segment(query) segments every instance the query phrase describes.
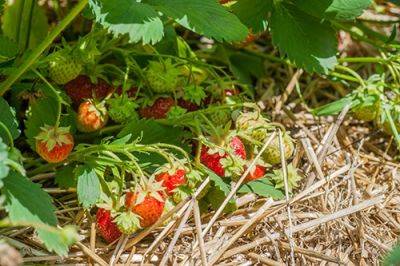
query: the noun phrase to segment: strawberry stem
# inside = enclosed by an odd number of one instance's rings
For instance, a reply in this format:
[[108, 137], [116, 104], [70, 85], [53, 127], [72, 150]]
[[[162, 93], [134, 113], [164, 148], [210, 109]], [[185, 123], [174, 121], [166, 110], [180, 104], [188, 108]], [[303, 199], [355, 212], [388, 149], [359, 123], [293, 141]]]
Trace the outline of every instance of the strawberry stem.
[[57, 91], [47, 80], [47, 79], [42, 76], [36, 69], [32, 69], [33, 72], [44, 81], [44, 82], [51, 90], [54, 95], [56, 100], [57, 100], [57, 115], [55, 124], [54, 126], [56, 130], [59, 127], [61, 115], [62, 109], [62, 100]]
[[12, 75], [11, 75], [4, 81], [0, 87], [0, 96], [3, 96], [6, 91], [9, 90], [14, 83], [33, 65], [44, 51], [52, 44], [54, 40], [79, 14], [83, 10], [87, 4], [89, 0], [80, 0], [71, 11], [49, 34], [32, 52], [15, 71]]

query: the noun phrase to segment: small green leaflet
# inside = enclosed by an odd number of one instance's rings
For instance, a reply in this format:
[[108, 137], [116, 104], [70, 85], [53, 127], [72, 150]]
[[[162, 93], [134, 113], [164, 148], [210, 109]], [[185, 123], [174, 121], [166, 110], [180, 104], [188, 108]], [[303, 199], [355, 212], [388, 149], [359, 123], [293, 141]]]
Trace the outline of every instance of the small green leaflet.
[[354, 19], [362, 14], [363, 10], [367, 8], [372, 4], [372, 0], [295, 0], [294, 3], [297, 7], [303, 11], [316, 17], [328, 19], [343, 20], [350, 20]]
[[8, 152], [8, 148], [6, 144], [4, 144], [0, 136], [0, 190], [3, 186], [3, 184], [2, 179], [3, 179], [7, 176], [9, 172], [9, 168], [6, 164], [6, 159], [7, 159], [9, 155]]
[[163, 29], [163, 24], [157, 13], [150, 5], [131, 0], [120, 0], [116, 1], [102, 0], [89, 0], [89, 4], [95, 16], [95, 21], [97, 22], [114, 34], [115, 36], [127, 34], [131, 42], [137, 42], [141, 41], [145, 44], [149, 43], [154, 44], [158, 42], [162, 39], [164, 34]]
[[231, 190], [230, 185], [226, 184], [221, 177], [217, 175], [212, 171], [206, 167], [204, 165], [203, 170], [206, 172], [210, 178], [210, 179], [214, 184], [217, 188], [225, 193], [225, 195], [228, 195], [230, 191]]
[[82, 204], [84, 208], [89, 208], [95, 204], [99, 198], [101, 193], [101, 187], [99, 179], [94, 169], [87, 166], [79, 166], [75, 171], [77, 178], [77, 187], [78, 201]]
[[273, 43], [278, 47], [282, 55], [285, 55], [298, 66], [310, 72], [326, 73], [335, 66], [337, 62], [336, 58], [337, 42], [335, 32], [331, 26], [326, 22], [312, 16], [299, 9], [295, 5], [285, 2], [277, 2], [270, 20], [270, 25]]
[[56, 101], [52, 98], [48, 97], [49, 98], [43, 98], [36, 101], [31, 104], [29, 112], [27, 116], [27, 120], [25, 122], [26, 129], [25, 130], [25, 134], [27, 138], [27, 141], [30, 145], [33, 150], [35, 150], [35, 138], [39, 133], [41, 129], [40, 128], [47, 124], [48, 125], [54, 125], [56, 121], [57, 111], [57, 105]]
[[146, 2], [165, 15], [173, 18], [181, 25], [197, 33], [216, 40], [219, 41], [240, 41], [246, 38], [248, 30], [240, 21], [236, 16], [229, 12], [215, 0], [147, 0]]
[[3, 179], [4, 185], [2, 192], [5, 196], [6, 199], [5, 204], [6, 211], [8, 212], [10, 221], [17, 224], [31, 225], [36, 228], [39, 237], [44, 243], [47, 249], [55, 252], [60, 255], [67, 255], [68, 249], [68, 245], [72, 243], [55, 227], [57, 224], [57, 219], [55, 213], [55, 208], [52, 204], [51, 198], [47, 193], [42, 190], [38, 184], [33, 183], [25, 177], [16, 172], [12, 171], [7, 177]]
[[8, 134], [3, 127], [4, 126], [5, 126], [11, 135], [12, 138], [15, 139], [19, 137], [20, 133], [18, 122], [16, 119], [14, 109], [9, 106], [7, 102], [4, 98], [0, 97], [0, 121], [3, 125], [0, 125], [0, 136], [3, 140], [4, 141], [8, 143]]
[[270, 197], [274, 199], [274, 200], [278, 200], [284, 198], [284, 195], [282, 191], [275, 188], [274, 186], [268, 178], [263, 178], [245, 184], [241, 186], [238, 192], [243, 194], [250, 193], [254, 193], [260, 196], [265, 197]]
[[251, 29], [252, 33], [259, 33], [267, 30], [269, 13], [273, 10], [273, 0], [240, 0], [235, 3], [232, 8], [233, 13], [250, 29]]

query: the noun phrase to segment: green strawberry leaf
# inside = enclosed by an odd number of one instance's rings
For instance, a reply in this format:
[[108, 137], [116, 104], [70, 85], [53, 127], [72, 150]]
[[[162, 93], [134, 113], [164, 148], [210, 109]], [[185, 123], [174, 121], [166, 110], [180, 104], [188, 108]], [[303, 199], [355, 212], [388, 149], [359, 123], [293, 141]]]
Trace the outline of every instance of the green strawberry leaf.
[[4, 187], [3, 186], [2, 178], [3, 180], [9, 173], [9, 168], [7, 164], [6, 165], [6, 160], [9, 156], [8, 150], [8, 146], [5, 144], [3, 142], [1, 138], [0, 136], [0, 188]]
[[31, 104], [30, 109], [27, 115], [27, 119], [25, 122], [26, 129], [25, 130], [25, 134], [27, 138], [27, 141], [33, 150], [36, 150], [35, 145], [35, 138], [41, 130], [40, 128], [46, 125], [54, 125], [56, 121], [57, 115], [57, 101], [53, 98], [48, 97], [37, 100]]
[[56, 228], [57, 224], [57, 219], [55, 213], [55, 208], [52, 204], [52, 200], [50, 196], [40, 188], [38, 184], [33, 183], [27, 178], [16, 172], [12, 171], [7, 177], [3, 179], [4, 185], [2, 192], [6, 197], [5, 208], [9, 215], [10, 221], [17, 224], [30, 225], [36, 228], [36, 231], [39, 237], [49, 251], [53, 251], [62, 256], [67, 255], [69, 245], [71, 245], [71, 239], [65, 235], [66, 232], [61, 231]]
[[18, 52], [18, 48], [15, 42], [3, 35], [0, 35], [0, 48], [1, 46], [0, 53], [0, 63], [8, 60], [16, 56]]
[[[221, 205], [225, 199], [227, 195], [227, 194], [218, 187], [212, 187], [208, 192], [205, 197], [205, 200], [210, 203], [212, 209], [217, 210]], [[229, 213], [234, 211], [238, 208], [237, 207], [235, 199], [231, 199], [227, 204], [223, 211], [226, 213]]]
[[17, 43], [18, 49], [22, 51], [36, 47], [47, 36], [48, 30], [48, 20], [43, 6], [39, 6], [37, 1], [14, 0], [16, 1], [10, 1], [11, 4], [6, 7], [2, 19], [2, 27], [4, 35]]
[[297, 7], [303, 11], [316, 17], [328, 19], [343, 20], [350, 20], [354, 19], [362, 14], [363, 10], [367, 8], [372, 4], [372, 0], [295, 0], [294, 3]]
[[393, 249], [385, 258], [382, 265], [386, 266], [390, 266], [399, 265], [400, 263], [400, 246], [398, 243]]
[[161, 12], [165, 15], [173, 18], [181, 25], [197, 33], [216, 40], [219, 41], [240, 41], [246, 38], [248, 30], [240, 21], [236, 16], [229, 12], [215, 0], [148, 0], [145, 2], [151, 5], [157, 10]]
[[261, 178], [263, 179], [256, 180], [242, 185], [238, 191], [238, 193], [245, 194], [250, 193], [254, 193], [262, 197], [270, 197], [274, 199], [274, 200], [278, 200], [284, 198], [284, 195], [282, 191], [275, 188], [274, 184], [267, 178]]
[[[9, 106], [7, 102], [4, 98], [0, 97], [0, 121], [2, 125], [6, 127], [6, 129], [1, 126], [0, 127], [0, 136], [4, 141], [8, 141], [9, 137], [8, 138], [8, 134], [10, 134], [13, 140], [19, 137], [21, 132], [20, 131], [19, 127], [18, 122], [16, 119], [15, 113], [14, 109]], [[8, 132], [5, 131], [8, 130]]]
[[89, 0], [89, 4], [95, 16], [95, 21], [100, 24], [105, 28], [106, 28], [116, 36], [127, 34], [131, 42], [137, 42], [141, 41], [145, 44], [149, 43], [154, 44], [160, 41], [164, 35], [163, 28], [163, 24], [157, 12], [149, 5], [145, 3], [129, 0], [110, 1], [108, 0]]
[[264, 75], [264, 63], [263, 59], [258, 56], [253, 55], [242, 52], [236, 52], [229, 55], [229, 65], [232, 72], [237, 79], [242, 82], [250, 85], [253, 84], [252, 77], [259, 78]]
[[229, 184], [225, 183], [223, 179], [211, 170], [204, 166], [204, 170], [210, 178], [210, 179], [214, 184], [217, 188], [225, 193], [225, 195], [228, 195], [231, 189]]
[[77, 187], [77, 181], [76, 177], [74, 173], [75, 167], [71, 166], [65, 166], [65, 167], [58, 169], [55, 174], [55, 183], [61, 188], [67, 189], [69, 188], [73, 188]]
[[240, 0], [235, 3], [232, 7], [233, 12], [250, 30], [251, 28], [252, 33], [258, 33], [262, 32], [266, 30], [268, 25], [268, 17], [273, 8], [273, 0]]
[[335, 54], [337, 50], [337, 41], [334, 29], [328, 23], [310, 15], [299, 9], [295, 5], [285, 2], [277, 2], [277, 3], [270, 19], [270, 25], [273, 43], [278, 47], [282, 55], [285, 55], [298, 66], [310, 72], [326, 73], [336, 65], [337, 61]]
[[75, 169], [75, 173], [77, 180], [77, 189], [78, 201], [82, 204], [84, 208], [89, 208], [95, 204], [100, 197], [101, 191], [101, 187], [100, 183], [99, 178], [94, 169], [87, 166], [80, 166]]

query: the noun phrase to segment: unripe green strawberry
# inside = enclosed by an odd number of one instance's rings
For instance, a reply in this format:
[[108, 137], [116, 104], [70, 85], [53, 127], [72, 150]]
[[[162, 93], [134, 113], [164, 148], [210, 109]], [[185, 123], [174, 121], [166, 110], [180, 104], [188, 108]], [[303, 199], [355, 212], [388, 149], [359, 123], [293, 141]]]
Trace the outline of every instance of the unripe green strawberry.
[[150, 87], [155, 93], [160, 94], [167, 93], [171, 93], [175, 91], [179, 84], [180, 70], [173, 65], [169, 59], [162, 62], [154, 61], [150, 61], [148, 66], [145, 72], [145, 76]]
[[[212, 209], [217, 210], [225, 199], [226, 197], [225, 193], [217, 187], [212, 187], [208, 192], [206, 196], [206, 200], [211, 204]], [[231, 199], [228, 203], [223, 210], [223, 212], [228, 213], [230, 213], [236, 210], [237, 210], [236, 200], [232, 199]]]
[[[264, 152], [262, 156], [264, 161], [269, 164], [274, 165], [279, 164], [281, 161], [280, 152], [279, 137], [276, 135], [272, 141], [268, 146]], [[283, 135], [284, 155], [285, 160], [289, 159], [292, 155], [294, 151], [294, 146], [292, 138], [285, 132]], [[270, 137], [268, 136], [265, 138], [267, 139]]]
[[139, 106], [135, 103], [126, 98], [114, 98], [107, 101], [108, 105], [108, 112], [109, 116], [114, 122], [122, 124], [133, 120], [138, 120], [139, 116], [135, 109]]
[[[292, 164], [288, 164], [287, 167], [287, 173], [288, 189], [291, 193], [294, 188], [298, 187], [298, 183], [302, 178], [303, 177], [299, 175], [297, 170]], [[279, 170], [274, 170], [273, 173], [268, 175], [274, 182], [275, 183], [275, 187], [279, 189], [284, 189], [285, 186], [284, 177], [282, 169], [277, 169]]]
[[72, 57], [66, 55], [61, 51], [51, 54], [51, 60], [49, 63], [49, 75], [52, 80], [57, 84], [65, 84], [70, 81], [74, 79], [79, 75], [82, 70], [82, 65], [79, 63]]
[[121, 232], [128, 235], [133, 233], [140, 229], [140, 216], [130, 211], [120, 213], [114, 220], [120, 232]]
[[353, 115], [356, 119], [368, 122], [368, 121], [372, 121], [376, 119], [379, 113], [379, 103], [375, 103], [377, 104], [367, 106], [363, 106], [355, 109], [353, 111]]

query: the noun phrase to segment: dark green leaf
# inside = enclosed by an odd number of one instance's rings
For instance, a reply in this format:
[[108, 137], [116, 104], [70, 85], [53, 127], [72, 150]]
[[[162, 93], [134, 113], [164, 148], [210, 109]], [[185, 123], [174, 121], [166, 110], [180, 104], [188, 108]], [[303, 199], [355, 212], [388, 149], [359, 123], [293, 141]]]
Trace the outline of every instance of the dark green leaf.
[[0, 188], [4, 187], [3, 186], [3, 184], [2, 179], [3, 179], [7, 176], [9, 172], [9, 168], [6, 163], [6, 160], [8, 157], [9, 156], [8, 149], [7, 145], [3, 143], [3, 142], [0, 136]]
[[173, 18], [181, 25], [197, 33], [216, 40], [219, 41], [240, 41], [246, 38], [248, 30], [240, 21], [236, 16], [229, 12], [216, 1], [214, 0], [147, 0], [146, 3], [150, 4], [157, 10], [169, 17]]
[[[4, 126], [6, 126], [12, 137], [14, 139], [18, 138], [20, 134], [20, 130], [19, 127], [17, 119], [16, 121], [15, 113], [14, 109], [9, 106], [7, 102], [4, 98], [0, 97], [0, 122], [4, 124]], [[0, 136], [3, 140], [4, 141], [8, 141], [8, 137], [6, 133], [3, 128], [0, 127]]]
[[16, 56], [18, 52], [18, 48], [15, 42], [3, 35], [0, 35], [0, 48], [1, 46], [0, 53], [0, 63], [10, 59]]
[[55, 227], [57, 224], [57, 219], [55, 213], [55, 209], [51, 202], [51, 198], [47, 193], [42, 190], [38, 184], [33, 183], [25, 177], [15, 172], [11, 172], [4, 180], [3, 192], [6, 198], [5, 207], [9, 215], [10, 221], [16, 223], [29, 224], [35, 227], [39, 237], [44, 243], [47, 249], [55, 252], [60, 255], [66, 255], [68, 251], [68, 244]]
[[25, 130], [25, 134], [27, 138], [27, 141], [33, 150], [35, 150], [35, 138], [39, 133], [41, 129], [39, 129], [45, 125], [54, 125], [56, 121], [57, 115], [57, 102], [52, 98], [48, 97], [48, 98], [39, 99], [31, 104], [30, 110], [27, 116], [27, 120], [25, 122], [26, 129]]
[[264, 69], [263, 59], [257, 56], [256, 56], [241, 52], [237, 52], [230, 55], [229, 59], [230, 63], [230, 68], [235, 77], [240, 81], [247, 84], [252, 85], [252, 77], [256, 78], [260, 78], [264, 73], [263, 69]]
[[372, 4], [372, 0], [295, 0], [294, 2], [297, 7], [305, 12], [310, 14], [316, 17], [323, 18], [341, 20], [350, 20], [354, 19], [362, 14], [363, 10], [367, 8]]
[[12, 4], [6, 7], [2, 20], [2, 27], [4, 35], [13, 40], [18, 44], [18, 48], [22, 51], [33, 48], [39, 44], [47, 36], [48, 25], [47, 18], [43, 7], [38, 5], [38, 1], [32, 0], [14, 0]]
[[393, 250], [387, 255], [383, 262], [383, 265], [386, 266], [391, 266], [400, 265], [400, 245], [396, 245]]
[[315, 71], [321, 73], [326, 73], [336, 65], [337, 61], [335, 56], [337, 48], [337, 41], [335, 32], [327, 22], [323, 22], [299, 9], [295, 5], [285, 2], [278, 2], [270, 20], [270, 25], [273, 43], [278, 47], [282, 55], [285, 55], [298, 66], [305, 69], [310, 72]]
[[282, 191], [275, 188], [274, 186], [268, 178], [261, 178], [263, 179], [256, 180], [248, 183], [241, 186], [238, 192], [239, 193], [244, 193], [242, 194], [250, 193], [254, 193], [260, 196], [265, 197], [270, 197], [274, 199], [274, 200], [278, 200], [284, 198], [284, 195]]
[[99, 198], [101, 193], [101, 188], [99, 179], [94, 169], [90, 168], [86, 166], [79, 166], [75, 171], [77, 178], [77, 187], [78, 201], [82, 204], [84, 208], [89, 208], [95, 204]]
[[233, 13], [237, 15], [240, 20], [254, 33], [262, 32], [266, 30], [268, 25], [268, 20], [269, 14], [273, 8], [273, 0], [240, 0], [235, 3], [232, 8]]
[[229, 185], [223, 181], [223, 180], [220, 176], [216, 175], [213, 171], [210, 170], [206, 167], [204, 167], [204, 169], [210, 178], [210, 179], [214, 184], [217, 188], [225, 193], [225, 195], [228, 195], [231, 189]]
[[141, 39], [145, 44], [150, 43], [154, 44], [160, 41], [163, 36], [163, 24], [157, 13], [150, 5], [130, 0], [108, 1], [110, 0], [90, 0], [89, 3], [95, 16], [95, 20], [104, 27], [106, 28], [116, 36], [126, 34], [128, 35], [131, 42], [139, 42]]
[[61, 188], [65, 188], [65, 189], [78, 187], [77, 186], [77, 180], [75, 175], [74, 172], [75, 167], [71, 166], [67, 166], [57, 170], [55, 174], [55, 183]]

